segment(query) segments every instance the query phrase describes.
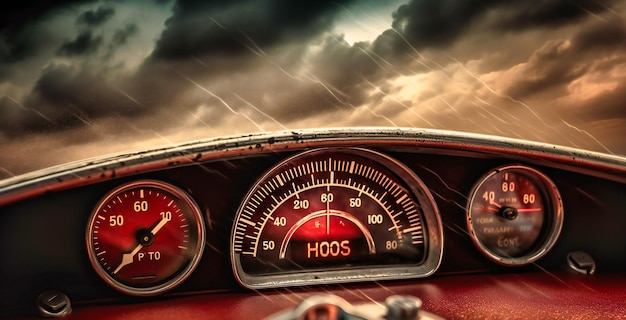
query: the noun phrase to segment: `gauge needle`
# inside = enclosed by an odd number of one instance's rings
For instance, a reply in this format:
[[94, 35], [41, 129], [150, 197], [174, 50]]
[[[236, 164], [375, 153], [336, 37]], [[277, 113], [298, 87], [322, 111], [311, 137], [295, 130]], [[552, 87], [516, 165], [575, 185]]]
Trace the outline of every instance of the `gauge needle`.
[[[130, 253], [127, 253], [123, 254], [121, 264], [114, 270], [113, 274], [117, 274], [123, 267], [134, 262], [134, 257], [137, 253], [137, 252], [143, 248], [143, 246], [140, 242]], [[163, 217], [159, 222], [150, 232], [153, 236], [170, 220]]]
[[142, 244], [138, 244], [132, 252], [123, 254], [122, 261], [118, 267], [114, 270], [113, 274], [115, 274], [119, 272], [123, 267], [133, 262], [134, 260], [134, 256], [143, 246]]
[[498, 208], [501, 208], [501, 205], [500, 205], [493, 200], [490, 200], [489, 204], [494, 206]]
[[326, 204], [326, 230], [328, 236], [330, 233], [330, 210], [329, 205], [330, 201], [327, 201]]
[[156, 235], [156, 234], [170, 219], [163, 217], [160, 221], [151, 231], [152, 235]]

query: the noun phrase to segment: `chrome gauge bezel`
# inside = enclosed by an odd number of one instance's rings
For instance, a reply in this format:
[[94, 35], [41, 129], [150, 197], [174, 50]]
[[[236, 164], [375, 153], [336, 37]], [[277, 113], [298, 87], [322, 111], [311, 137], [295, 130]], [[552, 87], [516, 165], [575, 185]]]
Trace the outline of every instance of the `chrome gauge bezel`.
[[[159, 180], [150, 180], [146, 179], [129, 182], [116, 187], [107, 193], [98, 203], [95, 207], [90, 216], [88, 225], [86, 229], [86, 245], [89, 258], [92, 266], [100, 278], [110, 286], [118, 291], [128, 295], [137, 296], [153, 296], [161, 294], [174, 289], [188, 278], [198, 265], [203, 253], [206, 240], [206, 230], [202, 213], [198, 205], [188, 193], [173, 185]], [[98, 261], [97, 253], [94, 249], [94, 240], [93, 235], [94, 225], [100, 211], [114, 198], [118, 195], [130, 190], [143, 187], [144, 188], [153, 188], [164, 191], [168, 193], [179, 201], [189, 209], [189, 213], [194, 219], [194, 225], [190, 226], [197, 233], [197, 237], [191, 257], [183, 269], [174, 274], [170, 279], [162, 283], [147, 287], [136, 287], [122, 283], [109, 274]]]
[[[469, 196], [466, 211], [466, 221], [469, 234], [476, 248], [485, 256], [491, 260], [501, 265], [508, 266], [521, 266], [531, 264], [546, 255], [555, 244], [558, 239], [563, 225], [564, 215], [564, 210], [562, 200], [560, 194], [556, 185], [548, 176], [536, 169], [528, 166], [516, 164], [499, 166], [493, 169], [479, 179], [475, 184]], [[478, 193], [482, 185], [494, 175], [502, 173], [504, 171], [511, 171], [522, 174], [528, 179], [535, 183], [544, 198], [545, 203], [544, 222], [550, 224], [546, 226], [542, 226], [541, 231], [535, 243], [528, 253], [514, 257], [506, 256], [496, 253], [489, 249], [477, 235], [473, 222], [472, 211], [475, 201], [482, 197]]]
[[[418, 278], [430, 276], [437, 270], [441, 262], [443, 253], [443, 234], [441, 218], [434, 199], [426, 186], [417, 175], [404, 164], [380, 152], [363, 148], [335, 147], [326, 147], [304, 151], [291, 156], [268, 169], [249, 190], [238, 210], [233, 225], [230, 242], [230, 252], [233, 272], [237, 281], [243, 286], [249, 289], [256, 289], [319, 284], [328, 284], [364, 281]], [[348, 153], [363, 157], [384, 167], [397, 176], [400, 181], [407, 187], [407, 191], [415, 198], [421, 209], [424, 227], [427, 237], [423, 261], [418, 264], [406, 264], [402, 265], [338, 268], [327, 270], [303, 270], [303, 272], [292, 272], [281, 274], [271, 274], [255, 275], [249, 274], [243, 269], [240, 259], [240, 254], [235, 252], [234, 239], [237, 225], [246, 204], [260, 186], [275, 175], [275, 170], [296, 159], [317, 152], [333, 152]]]

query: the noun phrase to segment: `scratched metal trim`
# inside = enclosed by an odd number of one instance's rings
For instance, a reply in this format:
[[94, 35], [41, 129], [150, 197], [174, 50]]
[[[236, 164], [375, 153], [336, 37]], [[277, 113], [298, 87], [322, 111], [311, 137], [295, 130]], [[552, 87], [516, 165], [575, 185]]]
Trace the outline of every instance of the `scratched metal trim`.
[[550, 166], [597, 176], [607, 179], [626, 183], [626, 157], [548, 144], [494, 136], [441, 130], [405, 128], [373, 127], [354, 128], [310, 129], [270, 132], [202, 140], [168, 146], [110, 155], [66, 164], [32, 172], [0, 181], [0, 206], [40, 195], [52, 191], [57, 191], [144, 172], [156, 171], [161, 169], [200, 163], [212, 160], [254, 155], [263, 152], [274, 152], [283, 150], [325, 146], [348, 146], [353, 145], [388, 146], [414, 148], [422, 153], [448, 152], [455, 153], [465, 153], [470, 152], [504, 156], [535, 161]]

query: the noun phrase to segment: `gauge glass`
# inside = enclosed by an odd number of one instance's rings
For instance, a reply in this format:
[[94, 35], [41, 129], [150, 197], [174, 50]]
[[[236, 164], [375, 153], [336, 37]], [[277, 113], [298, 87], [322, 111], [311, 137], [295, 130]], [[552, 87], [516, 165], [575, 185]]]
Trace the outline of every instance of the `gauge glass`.
[[155, 295], [174, 288], [188, 276], [198, 263], [204, 246], [205, 231], [199, 208], [191, 198], [181, 190], [171, 185], [158, 181], [145, 180], [126, 184], [113, 190], [101, 200], [91, 215], [86, 235], [87, 245], [90, 260], [98, 275], [117, 290], [132, 295]]
[[434, 201], [423, 184], [414, 174], [397, 162], [379, 153], [361, 149], [319, 149], [299, 154], [275, 166], [254, 186], [242, 204], [236, 217], [231, 241], [235, 274], [243, 285], [253, 288], [372, 279], [426, 276], [438, 267], [442, 248], [439, 217]]
[[560, 196], [556, 187], [547, 176], [532, 168], [518, 165], [499, 168], [492, 171], [482, 178], [476, 185], [471, 194], [467, 212], [467, 224], [472, 238], [477, 247], [489, 258], [501, 264], [508, 265], [522, 265], [530, 263], [540, 258], [553, 246], [560, 232], [563, 218], [563, 210]]

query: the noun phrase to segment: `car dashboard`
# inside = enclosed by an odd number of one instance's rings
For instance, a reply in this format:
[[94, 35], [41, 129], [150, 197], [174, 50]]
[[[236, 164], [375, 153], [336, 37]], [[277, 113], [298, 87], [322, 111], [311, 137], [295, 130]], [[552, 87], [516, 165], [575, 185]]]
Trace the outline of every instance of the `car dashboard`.
[[[337, 298], [344, 311], [367, 304], [389, 309], [389, 297], [417, 297], [423, 317], [466, 318], [616, 318], [626, 316], [626, 201], [626, 158], [520, 140], [445, 131], [390, 128], [335, 128], [264, 133], [200, 141], [82, 161], [0, 181], [0, 310], [3, 317], [26, 318], [48, 316], [139, 319], [146, 318], [286, 318], [304, 302], [318, 297], [326, 306]], [[65, 300], [60, 307], [41, 300], [61, 295]], [[394, 318], [384, 311], [367, 313], [365, 318]], [[62, 312], [65, 302], [72, 309]]]

